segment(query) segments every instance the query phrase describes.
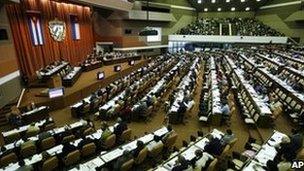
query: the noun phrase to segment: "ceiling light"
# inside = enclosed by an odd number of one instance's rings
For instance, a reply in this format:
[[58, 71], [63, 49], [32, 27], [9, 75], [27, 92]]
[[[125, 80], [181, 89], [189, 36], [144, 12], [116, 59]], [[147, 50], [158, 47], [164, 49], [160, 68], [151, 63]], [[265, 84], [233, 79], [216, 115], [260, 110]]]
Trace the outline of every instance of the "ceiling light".
[[197, 0], [197, 3], [201, 4], [202, 2], [202, 0]]
[[221, 11], [221, 8], [218, 8], [217, 11]]
[[204, 8], [204, 11], [207, 12], [208, 10], [208, 8]]
[[230, 1], [231, 0], [226, 0], [226, 3], [229, 3]]
[[260, 2], [262, 0], [257, 0], [255, 1]]
[[249, 11], [250, 9], [250, 7], [246, 7], [246, 9], [244, 10]]
[[241, 0], [241, 2], [245, 2], [245, 0]]
[[215, 0], [211, 0], [212, 3], [215, 3], [217, 1]]
[[233, 7], [232, 6], [231, 11], [235, 11], [235, 7]]

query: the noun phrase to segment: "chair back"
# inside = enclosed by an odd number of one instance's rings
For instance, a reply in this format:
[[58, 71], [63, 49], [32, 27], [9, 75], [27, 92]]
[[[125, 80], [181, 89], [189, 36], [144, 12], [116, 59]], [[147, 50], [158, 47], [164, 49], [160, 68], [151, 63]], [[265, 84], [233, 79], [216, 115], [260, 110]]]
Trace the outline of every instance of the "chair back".
[[11, 143], [15, 141], [20, 139], [21, 138], [19, 132], [15, 132], [15, 133], [9, 135], [5, 138], [5, 142], [7, 143]]
[[94, 129], [90, 127], [91, 128], [86, 128], [88, 129], [84, 130], [83, 134], [84, 136], [89, 135], [93, 133], [94, 133]]
[[132, 134], [132, 130], [130, 129], [128, 129], [124, 131], [123, 132], [121, 136], [121, 140], [124, 142], [130, 141], [131, 139]]
[[48, 137], [50, 138], [43, 139], [41, 142], [41, 149], [44, 150], [48, 149], [56, 145], [56, 141], [54, 137]]
[[216, 165], [218, 161], [218, 160], [216, 157], [210, 164], [208, 168], [207, 167], [207, 171], [216, 171]]
[[228, 143], [228, 146], [227, 144], [221, 154], [221, 157], [225, 157], [228, 153], [230, 149], [230, 145]]
[[1, 156], [0, 163], [2, 167], [5, 166], [9, 165], [10, 163], [14, 163], [18, 161], [18, 159], [17, 155], [13, 152], [11, 153], [10, 153], [2, 157]]
[[69, 166], [78, 162], [80, 159], [81, 154], [79, 150], [74, 150], [76, 151], [71, 152], [65, 157], [64, 162], [65, 166]]
[[67, 135], [69, 136], [65, 136], [62, 140], [62, 144], [63, 143], [69, 142], [75, 139], [75, 135]]
[[297, 159], [304, 160], [304, 148], [301, 148], [297, 154]]
[[93, 142], [85, 145], [84, 145], [82, 149], [81, 150], [82, 157], [90, 156], [91, 155], [95, 153], [96, 149], [96, 146]]
[[54, 129], [55, 127], [55, 123], [50, 123], [46, 125], [44, 129], [44, 131], [48, 131]]
[[116, 140], [116, 136], [117, 135], [113, 134], [111, 135], [105, 140], [104, 144], [106, 149], [109, 149], [115, 145]]
[[48, 159], [43, 163], [42, 168], [41, 170], [44, 171], [52, 171], [56, 169], [57, 168], [59, 164], [58, 164], [59, 162], [57, 157], [55, 156], [53, 157], [52, 157]]
[[122, 165], [120, 169], [120, 171], [127, 171], [131, 170], [132, 167], [134, 163], [134, 159], [130, 159], [130, 160], [126, 162], [123, 164]]
[[238, 139], [239, 138], [234, 138], [229, 144], [231, 149], [232, 147], [233, 149], [233, 147], [237, 141]]
[[37, 136], [35, 135], [39, 134], [40, 130], [38, 129], [36, 130], [31, 130], [26, 132], [26, 137], [30, 138], [29, 137]]
[[178, 136], [174, 131], [174, 133], [170, 135], [167, 139], [164, 144], [166, 146], [164, 147], [169, 147], [169, 148], [173, 147], [173, 146], [175, 143], [178, 137]]
[[135, 164], [141, 164], [146, 158], [148, 154], [148, 150], [146, 146], [145, 148], [142, 149], [139, 153], [136, 159], [135, 160]]
[[158, 144], [150, 151], [148, 155], [151, 157], [154, 157], [152, 158], [158, 157], [158, 155], [162, 152], [164, 145], [163, 143], [160, 143]]
[[21, 151], [20, 152], [22, 156], [22, 157], [26, 158], [31, 156], [35, 154], [36, 152], [36, 146], [33, 144], [28, 145], [23, 147], [21, 147]]

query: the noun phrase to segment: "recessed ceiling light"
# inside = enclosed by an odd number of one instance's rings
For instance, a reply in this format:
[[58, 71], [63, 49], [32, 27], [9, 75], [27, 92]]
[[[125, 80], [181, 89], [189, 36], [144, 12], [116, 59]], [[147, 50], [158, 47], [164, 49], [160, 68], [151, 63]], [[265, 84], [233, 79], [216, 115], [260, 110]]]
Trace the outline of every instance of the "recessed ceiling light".
[[255, 1], [260, 2], [262, 0], [257, 0]]
[[217, 1], [215, 0], [211, 0], [212, 3], [215, 3]]
[[232, 6], [231, 11], [235, 11], [235, 7], [233, 7]]
[[231, 0], [226, 0], [226, 3], [229, 3], [230, 1]]
[[221, 11], [223, 9], [219, 8], [218, 7], [217, 11]]
[[250, 7], [246, 7], [246, 9], [244, 10], [249, 11], [250, 9]]
[[197, 3], [201, 4], [202, 2], [202, 0], [197, 0]]
[[241, 0], [241, 2], [245, 2], [245, 0]]
[[207, 12], [208, 10], [208, 8], [204, 8], [204, 11]]

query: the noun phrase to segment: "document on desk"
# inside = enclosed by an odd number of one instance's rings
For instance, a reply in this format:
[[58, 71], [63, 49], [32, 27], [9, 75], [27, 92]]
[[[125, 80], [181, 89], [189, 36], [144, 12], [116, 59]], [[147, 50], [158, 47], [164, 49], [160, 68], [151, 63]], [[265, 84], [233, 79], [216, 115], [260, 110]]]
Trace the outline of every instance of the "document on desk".
[[[11, 164], [4, 168], [3, 170], [8, 171], [16, 171], [19, 167], [20, 169], [19, 163], [18, 165], [18, 161], [17, 163]], [[2, 170], [1, 168], [0, 170]]]
[[166, 134], [167, 132], [168, 134], [168, 129], [166, 127], [162, 127], [161, 129], [156, 130], [153, 134], [158, 136], [162, 136]]
[[72, 124], [71, 123], [69, 127], [72, 129], [82, 126], [82, 122], [78, 121], [79, 122], [76, 122]]
[[91, 161], [93, 164], [94, 162], [94, 164], [96, 167], [100, 167], [106, 163], [98, 156], [99, 157], [97, 157]]
[[184, 157], [185, 157], [185, 159], [189, 160], [189, 161], [193, 159], [194, 157], [195, 159], [195, 151], [198, 150], [199, 150], [199, 148], [195, 146], [192, 145], [192, 146], [180, 154]]
[[57, 152], [57, 154], [62, 152], [63, 146], [64, 145], [58, 145], [48, 150], [47, 151], [48, 154], [52, 156], [54, 156]]
[[175, 157], [173, 158], [164, 164], [164, 167], [169, 170], [173, 170], [172, 169], [175, 165], [175, 164], [178, 159], [178, 157]]
[[122, 146], [123, 151], [124, 150], [128, 150], [131, 151], [135, 149], [136, 149], [137, 145], [137, 140], [135, 140], [127, 144]]
[[27, 165], [31, 165], [36, 163], [42, 160], [42, 156], [43, 158], [42, 154], [34, 154], [36, 155], [32, 156], [32, 158], [30, 158], [24, 159], [25, 164]]
[[55, 134], [57, 134], [61, 133], [65, 131], [65, 127], [61, 127], [59, 128], [55, 128], [54, 130]]
[[146, 144], [147, 143], [148, 143], [154, 139], [154, 138], [153, 134], [148, 134], [138, 139], [139, 140]]
[[206, 145], [207, 145], [209, 141], [207, 137], [206, 139], [205, 137], [199, 141], [196, 143], [195, 142], [195, 146], [196, 146], [203, 150]]
[[101, 156], [101, 160], [102, 159], [107, 163], [119, 157], [123, 154], [123, 150], [118, 148], [116, 149], [111, 151]]

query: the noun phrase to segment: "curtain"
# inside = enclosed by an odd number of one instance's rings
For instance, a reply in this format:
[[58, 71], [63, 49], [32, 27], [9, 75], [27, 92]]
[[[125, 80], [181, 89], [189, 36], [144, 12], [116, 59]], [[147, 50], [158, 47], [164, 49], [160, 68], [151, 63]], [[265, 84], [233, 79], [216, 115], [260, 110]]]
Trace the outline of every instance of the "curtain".
[[[23, 75], [32, 81], [36, 76], [36, 71], [57, 60], [63, 59], [68, 61], [72, 64], [77, 65], [85, 58], [87, 54], [91, 53], [93, 49], [93, 33], [91, 15], [91, 11], [89, 7], [71, 4], [56, 2], [49, 0], [21, 0], [19, 4], [11, 4], [6, 6], [6, 9], [10, 23], [20, 69]], [[28, 17], [31, 13], [35, 13], [35, 15], [39, 15], [41, 20], [42, 25], [43, 45], [39, 45], [35, 46], [32, 41], [28, 21]], [[55, 41], [51, 36], [48, 26], [48, 22], [56, 18], [61, 21], [64, 21], [66, 25], [66, 32], [65, 39], [61, 42]], [[72, 36], [72, 28], [70, 19], [70, 15], [74, 15], [77, 16], [80, 27], [80, 40], [74, 40]]]

